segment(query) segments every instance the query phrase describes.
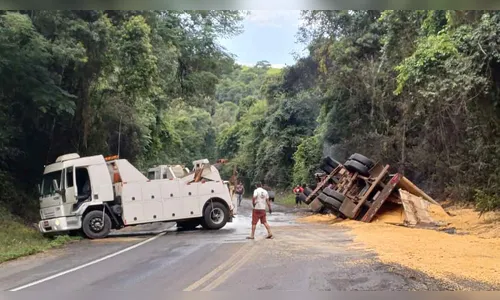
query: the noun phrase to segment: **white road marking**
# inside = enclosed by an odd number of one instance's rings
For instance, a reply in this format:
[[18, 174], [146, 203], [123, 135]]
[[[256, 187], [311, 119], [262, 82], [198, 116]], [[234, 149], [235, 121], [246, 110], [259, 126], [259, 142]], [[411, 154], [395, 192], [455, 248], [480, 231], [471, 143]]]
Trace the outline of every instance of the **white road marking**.
[[95, 264], [129, 251], [136, 248], [141, 246], [154, 240], [167, 233], [163, 232], [153, 237], [141, 242], [121, 250], [98, 259], [76, 267], [67, 270], [53, 275], [27, 284], [10, 290], [8, 291], [17, 291], [22, 290], [35, 285], [48, 281], [66, 274], [76, 271]]

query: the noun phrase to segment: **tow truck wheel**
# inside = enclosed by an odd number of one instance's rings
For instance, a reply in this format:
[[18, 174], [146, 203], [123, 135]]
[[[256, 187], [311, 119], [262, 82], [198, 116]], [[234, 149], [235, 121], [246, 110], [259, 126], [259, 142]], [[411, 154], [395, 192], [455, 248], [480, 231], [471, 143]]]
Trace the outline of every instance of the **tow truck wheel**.
[[228, 220], [229, 216], [229, 212], [227, 208], [222, 204], [218, 202], [213, 202], [208, 204], [204, 211], [202, 226], [205, 228], [212, 230], [217, 230], [225, 226]]
[[94, 210], [86, 214], [83, 220], [83, 224], [82, 224], [84, 235], [90, 239], [97, 239], [106, 237], [109, 233], [111, 228], [111, 220], [109, 216], [101, 211]]

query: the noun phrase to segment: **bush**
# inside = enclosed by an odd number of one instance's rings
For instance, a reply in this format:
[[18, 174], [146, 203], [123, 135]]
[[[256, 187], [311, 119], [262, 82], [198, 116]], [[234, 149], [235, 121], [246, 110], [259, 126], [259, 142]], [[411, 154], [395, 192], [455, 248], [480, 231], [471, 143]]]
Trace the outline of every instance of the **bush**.
[[476, 205], [476, 208], [482, 213], [500, 208], [500, 197], [498, 194], [494, 193], [487, 193], [481, 190], [475, 190], [474, 200]]

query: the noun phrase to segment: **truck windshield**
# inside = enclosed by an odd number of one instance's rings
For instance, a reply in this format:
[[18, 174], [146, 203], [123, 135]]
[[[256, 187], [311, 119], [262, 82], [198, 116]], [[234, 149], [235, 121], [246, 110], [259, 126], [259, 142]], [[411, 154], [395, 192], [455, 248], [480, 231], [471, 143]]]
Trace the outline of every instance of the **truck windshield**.
[[52, 182], [55, 179], [58, 183], [59, 187], [61, 183], [61, 179], [62, 171], [60, 170], [49, 173], [43, 175], [41, 186], [41, 196], [44, 197], [51, 195], [55, 193]]

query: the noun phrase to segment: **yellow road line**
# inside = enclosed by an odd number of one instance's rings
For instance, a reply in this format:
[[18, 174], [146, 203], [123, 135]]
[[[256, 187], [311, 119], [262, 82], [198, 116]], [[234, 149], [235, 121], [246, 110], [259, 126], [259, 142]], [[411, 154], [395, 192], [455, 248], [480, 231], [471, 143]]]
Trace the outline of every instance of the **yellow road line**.
[[216, 274], [220, 272], [225, 268], [229, 267], [233, 262], [237, 262], [240, 257], [244, 257], [246, 250], [250, 247], [251, 243], [246, 243], [232, 256], [227, 260], [209, 273], [204, 276], [203, 277], [186, 288], [184, 291], [192, 291], [198, 288], [214, 277]]
[[236, 263], [227, 270], [220, 276], [213, 281], [200, 291], [210, 291], [214, 289], [224, 282], [242, 266], [250, 259], [255, 251], [255, 247], [253, 247]]

